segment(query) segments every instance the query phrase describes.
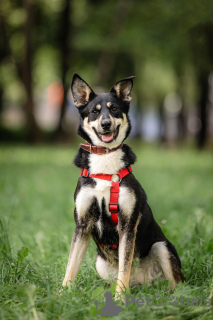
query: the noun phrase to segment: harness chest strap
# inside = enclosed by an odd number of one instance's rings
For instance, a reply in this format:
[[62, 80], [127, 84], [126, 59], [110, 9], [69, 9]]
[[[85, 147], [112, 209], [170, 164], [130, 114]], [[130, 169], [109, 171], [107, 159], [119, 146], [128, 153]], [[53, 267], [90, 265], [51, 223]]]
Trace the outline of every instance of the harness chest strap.
[[[117, 174], [120, 178], [119, 182], [116, 182], [112, 181], [112, 185], [110, 191], [110, 197], [109, 210], [111, 214], [111, 218], [113, 222], [114, 225], [117, 225], [118, 221], [119, 206], [118, 202], [119, 198], [119, 185], [122, 179], [127, 175], [133, 172], [131, 166], [125, 168], [120, 170]], [[81, 176], [86, 177], [91, 177], [104, 180], [111, 181], [113, 175], [105, 174], [91, 174], [86, 168], [82, 168], [81, 171]], [[111, 245], [111, 249], [115, 249], [119, 246], [115, 245]], [[106, 246], [102, 245], [100, 246], [104, 247]]]
[[[133, 172], [131, 166], [125, 168], [120, 170], [116, 175], [118, 175], [120, 179], [119, 182], [116, 182], [112, 181], [112, 185], [110, 191], [110, 195], [109, 212], [110, 210], [112, 220], [115, 226], [118, 222], [118, 218], [119, 206], [118, 202], [119, 196], [119, 185], [122, 179], [127, 175]], [[81, 176], [86, 177], [91, 177], [104, 180], [111, 181], [113, 175], [107, 174], [91, 174], [86, 168], [82, 168], [81, 171]]]

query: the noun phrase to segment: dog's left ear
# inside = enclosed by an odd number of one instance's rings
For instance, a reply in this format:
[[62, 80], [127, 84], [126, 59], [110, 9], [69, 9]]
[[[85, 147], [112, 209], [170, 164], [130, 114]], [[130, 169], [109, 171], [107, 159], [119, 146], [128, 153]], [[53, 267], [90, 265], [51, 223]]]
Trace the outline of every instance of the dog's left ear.
[[116, 93], [117, 97], [123, 101], [130, 102], [132, 98], [131, 96], [131, 92], [133, 87], [133, 80], [135, 77], [136, 76], [131, 76], [127, 78], [125, 78], [119, 81], [114, 85], [110, 91], [111, 92]]

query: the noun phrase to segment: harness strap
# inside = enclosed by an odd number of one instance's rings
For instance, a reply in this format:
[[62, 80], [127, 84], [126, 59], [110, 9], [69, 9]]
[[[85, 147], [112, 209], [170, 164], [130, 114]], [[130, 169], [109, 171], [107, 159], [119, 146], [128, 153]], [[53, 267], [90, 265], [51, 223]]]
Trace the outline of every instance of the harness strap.
[[[81, 168], [80, 175], [84, 177], [91, 177], [100, 179], [105, 180], [111, 181], [113, 175], [111, 174], [93, 174], [89, 173], [88, 169], [84, 168]], [[132, 169], [130, 165], [129, 167], [124, 168], [119, 171], [115, 174], [119, 176], [120, 180], [121, 180], [127, 175], [130, 173], [132, 173]]]
[[110, 197], [109, 210], [111, 213], [111, 218], [113, 222], [114, 225], [117, 225], [118, 221], [119, 203], [118, 205], [119, 193], [119, 182], [113, 182], [112, 180], [112, 186], [110, 190]]
[[[122, 179], [127, 175], [133, 172], [131, 166], [128, 167], [124, 168], [119, 171], [118, 171], [117, 175], [119, 176], [120, 181], [118, 182], [113, 182], [112, 180], [112, 185], [110, 191], [110, 197], [109, 210], [111, 213], [111, 217], [114, 224], [115, 226], [118, 222], [118, 218], [119, 206], [118, 202], [119, 198], [119, 185]], [[81, 176], [86, 177], [90, 177], [104, 180], [111, 181], [113, 175], [107, 174], [93, 174], [89, 173], [88, 169], [84, 168], [81, 168], [81, 173], [80, 171]]]
[[[127, 175], [133, 172], [131, 166], [119, 170], [117, 174], [119, 177], [119, 182], [116, 182], [112, 181], [112, 185], [110, 191], [110, 197], [109, 210], [111, 214], [111, 218], [114, 225], [116, 226], [118, 223], [119, 204], [119, 186], [122, 179]], [[104, 180], [111, 181], [113, 175], [107, 174], [93, 174], [89, 173], [88, 169], [84, 168], [81, 168], [81, 173], [80, 171], [81, 176], [86, 177], [90, 177]], [[110, 247], [99, 244], [102, 248], [117, 249], [119, 245], [115, 244], [111, 245]]]
[[118, 248], [118, 244], [114, 244], [109, 246], [104, 245], [99, 243], [99, 246], [102, 246], [100, 247], [114, 250]]

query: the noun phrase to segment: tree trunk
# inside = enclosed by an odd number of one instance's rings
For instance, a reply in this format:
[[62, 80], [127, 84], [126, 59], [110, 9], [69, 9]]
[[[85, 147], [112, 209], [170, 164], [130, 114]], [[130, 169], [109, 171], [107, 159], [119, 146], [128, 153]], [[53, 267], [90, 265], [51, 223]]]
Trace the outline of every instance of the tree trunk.
[[1, 84], [0, 87], [0, 116], [1, 118], [1, 113], [3, 109], [3, 90]]
[[208, 99], [209, 92], [208, 77], [213, 67], [213, 22], [198, 25], [190, 30], [192, 50], [194, 58], [194, 64], [197, 75], [197, 81], [200, 88], [200, 96], [198, 106], [198, 116], [201, 122], [201, 128], [197, 136], [197, 145], [199, 149], [204, 148], [207, 138], [207, 137]]
[[33, 56], [32, 43], [33, 21], [34, 5], [32, 0], [23, 0], [23, 6], [26, 12], [26, 19], [24, 25], [24, 30], [23, 30], [25, 42], [24, 54], [24, 58], [22, 64], [22, 71], [23, 83], [25, 88], [26, 94], [26, 106], [27, 128], [27, 136], [28, 142], [34, 143], [38, 141], [40, 137], [39, 134], [39, 130], [35, 120], [34, 113], [34, 104], [32, 84], [32, 60]]
[[23, 28], [23, 32], [25, 43], [23, 61], [17, 62], [15, 57], [11, 49], [9, 41], [9, 37], [7, 33], [5, 18], [3, 15], [0, 15], [1, 21], [0, 25], [1, 27], [1, 35], [4, 42], [4, 56], [8, 56], [13, 57], [13, 61], [15, 65], [18, 75], [24, 86], [26, 94], [26, 101], [25, 108], [27, 123], [27, 138], [28, 142], [34, 143], [38, 141], [40, 137], [40, 133], [34, 117], [34, 105], [32, 85], [32, 58], [33, 54], [32, 47], [33, 18], [34, 5], [33, 0], [23, 0], [23, 7], [26, 13], [26, 19]]
[[198, 81], [200, 89], [200, 100], [198, 106], [198, 117], [200, 118], [201, 124], [201, 128], [197, 136], [197, 145], [199, 149], [203, 149], [204, 148], [207, 137], [207, 113], [208, 95], [209, 93], [208, 74], [199, 76]]
[[69, 67], [68, 58], [71, 59], [71, 49], [68, 44], [72, 41], [70, 37], [71, 22], [70, 18], [71, 12], [71, 2], [70, 0], [66, 0], [64, 8], [61, 14], [61, 19], [59, 19], [59, 23], [58, 44], [61, 49], [61, 77], [62, 83], [64, 90], [64, 95], [60, 111], [60, 114], [58, 126], [56, 132], [56, 138], [60, 138], [58, 139], [64, 138], [65, 132], [64, 134], [62, 123], [63, 125], [63, 119], [66, 111], [67, 101], [67, 94], [69, 87], [66, 82], [66, 75]]

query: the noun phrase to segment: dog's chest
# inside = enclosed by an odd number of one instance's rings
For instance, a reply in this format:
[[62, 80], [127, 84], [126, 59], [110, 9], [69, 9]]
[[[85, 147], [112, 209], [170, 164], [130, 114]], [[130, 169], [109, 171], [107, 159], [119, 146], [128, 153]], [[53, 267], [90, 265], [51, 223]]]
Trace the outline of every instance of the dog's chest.
[[[123, 153], [121, 149], [114, 152], [104, 155], [90, 154], [89, 161], [89, 172], [93, 174], [107, 174], [112, 175], [112, 181], [119, 181], [117, 174], [120, 169], [124, 167], [124, 163], [122, 159], [123, 157]], [[104, 214], [104, 211], [108, 215], [110, 215], [109, 209], [110, 197], [110, 190], [113, 182], [109, 181], [100, 179], [95, 179], [96, 183], [94, 190], [94, 196], [97, 200], [101, 213]]]
[[[112, 227], [111, 214], [109, 210], [110, 196], [110, 190], [112, 185], [111, 181], [104, 180], [95, 178], [95, 186], [86, 185], [82, 187], [77, 196], [76, 201], [76, 207], [78, 218], [84, 218], [88, 213], [91, 207], [95, 202], [97, 213], [98, 213], [95, 225], [100, 236], [109, 223]], [[105, 155], [101, 155], [90, 154], [89, 159], [89, 172], [93, 174], [108, 174], [112, 175], [112, 181], [117, 181], [120, 179], [116, 174], [120, 169], [124, 167], [123, 156], [122, 150], [116, 150], [118, 151]], [[119, 194], [119, 204], [121, 205], [127, 201], [129, 192], [126, 187], [120, 187]]]
[[109, 181], [98, 179], [94, 179], [96, 184], [92, 186], [87, 185], [82, 187], [79, 192], [76, 198], [76, 207], [77, 215], [79, 220], [86, 218], [87, 222], [91, 224], [93, 229], [95, 228], [100, 237], [103, 233], [103, 231], [108, 225], [112, 225], [111, 218], [111, 214], [109, 211], [110, 193], [111, 185], [111, 181]]
[[89, 169], [90, 173], [95, 174], [116, 174], [120, 169], [124, 167], [123, 155], [123, 151], [120, 149], [114, 152], [104, 155], [90, 154], [89, 157]]

